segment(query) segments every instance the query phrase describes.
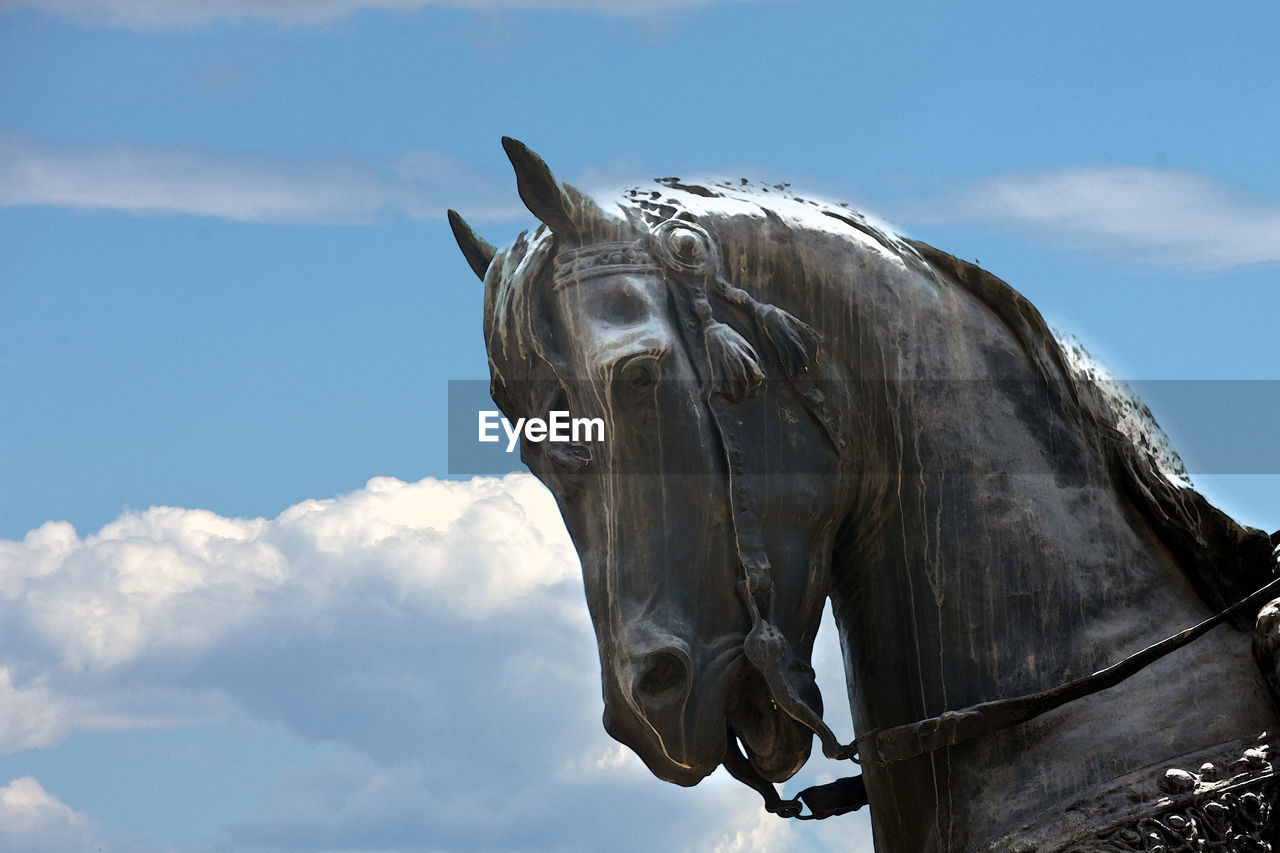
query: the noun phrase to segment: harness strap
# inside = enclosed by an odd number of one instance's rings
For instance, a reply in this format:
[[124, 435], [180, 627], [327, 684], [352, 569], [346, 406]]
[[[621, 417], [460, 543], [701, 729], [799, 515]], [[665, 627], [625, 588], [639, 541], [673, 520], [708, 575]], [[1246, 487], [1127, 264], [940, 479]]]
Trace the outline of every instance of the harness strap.
[[1235, 604], [1196, 625], [1152, 645], [1102, 670], [1044, 691], [1014, 698], [981, 703], [908, 724], [872, 731], [853, 741], [864, 763], [869, 761], [881, 766], [917, 757], [932, 751], [964, 742], [1025, 722], [1073, 701], [1117, 685], [1158, 660], [1183, 647], [1241, 611], [1260, 604], [1280, 589], [1279, 577]]
[[[1115, 686], [1158, 660], [1188, 644], [1243, 610], [1257, 606], [1280, 590], [1279, 577], [1228, 608], [1194, 626], [1150, 646], [1103, 670], [1045, 691], [1016, 698], [986, 702], [908, 724], [869, 732], [841, 749], [841, 757], [886, 766], [1021, 724], [1070, 702]], [[865, 783], [861, 774], [805, 789], [790, 800], [782, 800], [773, 785], [759, 776], [731, 738], [724, 763], [729, 773], [763, 795], [767, 810], [780, 816], [805, 820], [826, 818], [857, 810], [868, 803]], [[809, 807], [810, 814], [802, 814], [802, 805]]]
[[[838, 779], [830, 783], [810, 787], [798, 793], [793, 799], [783, 800], [774, 785], [760, 776], [740, 750], [735, 740], [730, 737], [723, 762], [725, 768], [732, 776], [758, 792], [764, 800], [766, 810], [781, 817], [802, 820], [818, 820], [854, 811], [868, 804], [865, 784], [861, 775]], [[802, 813], [805, 806], [810, 810], [808, 814]]]
[[837, 760], [853, 757], [854, 746], [843, 746], [822, 718], [820, 713], [804, 698], [803, 691], [811, 685], [816, 686], [815, 673], [812, 667], [794, 654], [785, 636], [777, 626], [761, 616], [748, 581], [742, 581], [738, 586], [753, 621], [753, 626], [744, 643], [744, 652], [747, 658], [763, 677], [774, 701], [782, 711], [811, 730], [820, 738], [825, 756]]
[[818, 820], [843, 814], [856, 810], [868, 804], [868, 798], [865, 783], [861, 774], [853, 776], [841, 778], [829, 783], [808, 788], [796, 795], [796, 799], [801, 801], [809, 807], [810, 815], [799, 814], [794, 817], [801, 820]]
[[820, 712], [805, 699], [805, 693], [817, 693], [814, 669], [795, 653], [783, 632], [772, 622], [773, 582], [770, 563], [752, 496], [745, 484], [745, 452], [741, 446], [732, 412], [715, 400], [709, 406], [725, 451], [729, 478], [729, 499], [736, 552], [744, 576], [736, 585], [753, 624], [744, 642], [744, 655], [763, 677], [772, 699], [783, 712], [811, 730], [819, 737], [827, 758], [840, 759], [853, 757], [853, 746], [843, 746], [823, 720]]

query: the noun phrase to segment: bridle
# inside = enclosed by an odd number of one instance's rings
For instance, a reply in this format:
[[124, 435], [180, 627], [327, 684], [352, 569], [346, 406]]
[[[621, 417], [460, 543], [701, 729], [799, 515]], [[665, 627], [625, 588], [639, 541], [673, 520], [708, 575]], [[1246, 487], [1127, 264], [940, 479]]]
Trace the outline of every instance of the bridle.
[[[837, 756], [826, 748], [830, 731], [820, 719], [821, 730], [813, 729], [822, 739], [827, 757], [884, 767], [1019, 725], [1065, 705], [1122, 683], [1153, 663], [1187, 645], [1234, 616], [1260, 605], [1280, 593], [1280, 577], [1215, 615], [1092, 674], [1037, 693], [986, 702], [901, 725], [875, 729], [838, 748]], [[783, 800], [770, 783], [759, 776], [744, 758], [740, 764], [735, 756], [725, 763], [730, 773], [762, 794], [769, 812], [799, 819], [820, 819], [853, 811], [868, 803], [861, 774], [803, 790], [791, 800]], [[793, 715], [801, 724], [810, 725], [808, 719]], [[810, 806], [810, 814], [801, 814], [804, 805]], [[790, 709], [781, 701], [778, 705], [790, 714]], [[1280, 538], [1280, 531], [1271, 538]]]
[[[905, 724], [868, 731], [843, 746], [804, 696], [804, 686], [814, 681], [814, 670], [795, 655], [784, 635], [771, 620], [773, 585], [770, 565], [751, 492], [741, 484], [744, 454], [729, 412], [713, 400], [707, 400], [725, 451], [729, 475], [729, 499], [737, 556], [745, 574], [737, 589], [753, 625], [744, 642], [745, 657], [760, 672], [778, 708], [819, 736], [826, 758], [884, 767], [1014, 727], [1070, 703], [1117, 685], [1164, 657], [1184, 647], [1227, 620], [1280, 594], [1280, 578], [1274, 579], [1236, 603], [1197, 624], [1168, 637], [1098, 671], [1040, 692], [980, 703]], [[789, 800], [781, 798], [773, 784], [761, 777], [730, 736], [723, 763], [730, 774], [762, 795], [767, 810], [784, 818], [814, 820], [843, 814], [868, 804], [867, 793], [861, 773], [805, 789]], [[1280, 549], [1280, 533], [1271, 534], [1272, 545]]]
[[[706, 400], [721, 438], [728, 469], [728, 491], [737, 557], [745, 573], [737, 589], [753, 625], [744, 642], [745, 657], [760, 672], [777, 707], [818, 736], [826, 758], [884, 767], [1011, 728], [1075, 701], [1120, 684], [1157, 661], [1187, 645], [1229, 619], [1280, 594], [1280, 578], [1276, 578], [1234, 604], [1195, 625], [1170, 636], [1096, 672], [1036, 693], [980, 703], [901, 725], [874, 729], [843, 745], [804, 696], [806, 684], [814, 682], [814, 670], [794, 654], [785, 636], [771, 620], [773, 589], [771, 570], [751, 491], [742, 484], [745, 453], [728, 409], [713, 399]], [[781, 798], [773, 784], [761, 777], [730, 736], [723, 763], [730, 774], [762, 795], [767, 810], [785, 818], [812, 820], [844, 814], [867, 805], [867, 792], [861, 774], [805, 789], [789, 800]], [[1280, 549], [1280, 533], [1271, 534], [1271, 545]]]
[[[761, 303], [721, 277], [719, 251], [705, 230], [688, 220], [670, 219], [655, 226], [645, 241], [598, 244], [567, 254], [557, 262], [556, 281], [575, 281], [616, 272], [660, 272], [685, 298], [675, 300], [684, 322], [678, 322], [690, 354], [701, 348], [707, 353], [704, 400], [722, 444], [728, 475], [728, 498], [736, 556], [744, 573], [736, 588], [752, 625], [742, 644], [745, 658], [760, 673], [777, 708], [818, 735], [826, 758], [884, 767], [1005, 730], [1119, 684], [1233, 617], [1280, 594], [1280, 577], [1211, 617], [1096, 672], [1040, 692], [980, 703], [901, 725], [877, 728], [842, 745], [804, 694], [817, 691], [813, 668], [793, 652], [788, 640], [773, 620], [773, 581], [755, 498], [747, 484], [746, 451], [732, 403], [752, 394], [763, 377], [756, 364], [755, 386], [734, 359], [755, 356], [754, 348], [714, 316], [710, 295], [745, 308], [765, 330], [790, 380], [798, 378], [817, 362], [818, 333], [779, 308]], [[762, 795], [767, 810], [787, 819], [815, 820], [847, 813], [868, 804], [867, 793], [861, 773], [804, 790], [786, 800], [756, 771], [729, 732], [723, 763], [730, 774]], [[791, 384], [840, 457], [847, 444], [820, 391], [803, 383]], [[712, 339], [736, 340], [727, 369], [716, 361], [726, 355], [712, 350]], [[1271, 536], [1272, 546], [1280, 547], [1279, 531]], [[734, 382], [724, 382], [724, 374], [733, 374]]]
[[[1118, 685], [1159, 660], [1193, 642], [1227, 620], [1280, 594], [1280, 578], [1275, 578], [1241, 600], [1210, 617], [1098, 671], [1040, 692], [980, 703], [901, 725], [876, 728], [843, 745], [805, 697], [808, 687], [817, 688], [813, 668], [795, 654], [783, 632], [773, 623], [773, 581], [755, 500], [745, 481], [746, 450], [732, 409], [711, 384], [703, 396], [722, 443], [728, 475], [728, 495], [736, 554], [744, 573], [736, 588], [752, 624], [743, 644], [744, 655], [762, 677], [776, 706], [818, 736], [826, 758], [885, 767], [1017, 726], [1070, 703]], [[761, 794], [767, 810], [787, 819], [814, 820], [843, 814], [865, 806], [869, 800], [861, 773], [807, 789], [786, 800], [752, 766], [730, 734], [723, 762], [729, 773]], [[847, 444], [820, 391], [792, 383], [807, 409], [822, 428], [838, 457], [844, 454]], [[677, 283], [705, 306], [705, 286], [677, 276]], [[713, 245], [706, 253], [703, 270], [719, 267], [718, 254]], [[1280, 533], [1271, 534], [1271, 545], [1280, 550]], [[804, 370], [817, 361], [816, 346]], [[721, 280], [722, 292], [738, 290]], [[697, 225], [679, 224], [705, 234]], [[669, 281], [673, 263], [667, 263]]]

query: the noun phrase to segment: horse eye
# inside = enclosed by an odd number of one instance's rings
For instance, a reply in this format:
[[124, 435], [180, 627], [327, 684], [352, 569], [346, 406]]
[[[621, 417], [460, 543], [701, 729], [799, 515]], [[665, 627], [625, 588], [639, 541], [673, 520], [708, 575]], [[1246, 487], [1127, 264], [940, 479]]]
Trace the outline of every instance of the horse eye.
[[658, 383], [661, 373], [661, 366], [659, 358], [649, 352], [641, 355], [631, 356], [618, 365], [614, 373], [614, 382], [632, 390], [645, 391], [652, 389]]

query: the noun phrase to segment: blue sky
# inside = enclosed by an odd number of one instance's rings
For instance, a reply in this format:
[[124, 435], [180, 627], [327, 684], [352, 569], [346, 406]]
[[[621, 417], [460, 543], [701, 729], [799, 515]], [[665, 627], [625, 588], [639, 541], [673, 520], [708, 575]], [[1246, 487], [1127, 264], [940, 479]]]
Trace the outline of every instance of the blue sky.
[[[688, 792], [656, 781], [602, 732], [594, 650], [570, 547], [547, 496], [529, 480], [447, 477], [446, 381], [485, 377], [480, 287], [456, 249], [442, 213], [453, 206], [499, 246], [533, 222], [520, 205], [498, 138], [522, 138], [566, 180], [592, 190], [663, 175], [776, 181], [860, 208], [1002, 276], [1139, 390], [1190, 461], [1196, 482], [1219, 505], [1256, 527], [1280, 528], [1280, 467], [1271, 448], [1280, 366], [1274, 332], [1280, 311], [1280, 113], [1274, 4], [896, 4], [846, 2], [483, 0], [224, 0], [0, 0], [0, 842], [15, 850], [375, 851], [619, 849], [823, 850], [868, 843], [864, 819], [793, 827], [759, 814], [753, 795], [719, 776]], [[842, 723], [838, 666], [828, 644], [819, 651], [831, 718]]]

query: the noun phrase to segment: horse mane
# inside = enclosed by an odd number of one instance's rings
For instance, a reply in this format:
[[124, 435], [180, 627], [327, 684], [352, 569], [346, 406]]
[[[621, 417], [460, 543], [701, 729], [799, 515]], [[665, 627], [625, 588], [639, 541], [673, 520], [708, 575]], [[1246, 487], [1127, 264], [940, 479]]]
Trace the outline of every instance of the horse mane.
[[[872, 242], [868, 245], [940, 283], [961, 287], [989, 309], [1008, 329], [1045, 383], [1098, 439], [1110, 476], [1128, 506], [1170, 553], [1207, 605], [1216, 611], [1226, 608], [1277, 576], [1277, 557], [1266, 532], [1237, 523], [1192, 488], [1178, 459], [1147, 409], [1130, 392], [1105, 378], [1083, 354], [1066, 348], [1027, 299], [994, 274], [923, 242], [903, 237], [847, 207], [797, 197], [786, 184], [760, 185], [724, 182], [703, 186], [666, 178], [655, 181], [660, 188], [640, 187], [625, 190], [615, 202], [630, 222], [652, 225], [677, 217], [700, 223], [715, 235], [718, 222], [742, 213], [752, 216], [763, 236], [750, 242], [756, 249], [769, 240], [790, 241], [797, 227], [831, 232], [836, 220]], [[507, 413], [546, 402], [529, 398], [516, 405], [506, 371], [518, 361], [534, 369], [526, 393], [541, 399], [558, 387], [559, 363], [534, 291], [553, 249], [549, 234], [542, 229], [531, 237], [522, 233], [514, 246], [494, 259], [486, 280], [485, 330], [488, 338], [494, 398]], [[753, 267], [741, 287], [769, 278], [775, 271], [748, 251], [736, 263]], [[738, 328], [758, 351], [763, 351], [760, 329]], [[1239, 628], [1252, 621], [1253, 613], [1238, 618]], [[748, 270], [735, 268], [728, 274], [735, 279]], [[806, 271], [787, 268], [788, 275], [806, 275]], [[730, 263], [731, 247], [724, 247], [726, 264]]]
[[[920, 241], [909, 240], [910, 245], [931, 264], [981, 301], [1008, 327], [1046, 381], [1057, 385], [1065, 377], [1067, 389], [1082, 415], [1098, 431], [1111, 477], [1128, 503], [1174, 557], [1206, 604], [1215, 611], [1227, 608], [1277, 576], [1277, 559], [1269, 536], [1261, 530], [1242, 525], [1216, 507], [1190, 485], [1181, 462], [1148, 409], [1128, 389], [1108, 379], [1082, 348], [1067, 349], [1027, 299], [992, 273]], [[1253, 613], [1238, 616], [1237, 627], [1252, 627]]]

